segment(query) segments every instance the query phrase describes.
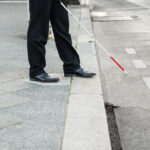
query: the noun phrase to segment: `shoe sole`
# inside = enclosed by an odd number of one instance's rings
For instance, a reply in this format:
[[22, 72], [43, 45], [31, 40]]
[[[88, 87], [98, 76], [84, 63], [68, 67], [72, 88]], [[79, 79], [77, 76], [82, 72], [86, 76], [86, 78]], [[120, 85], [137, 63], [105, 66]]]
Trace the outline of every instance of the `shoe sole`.
[[30, 78], [30, 81], [34, 81], [44, 83], [56, 83], [60, 80], [52, 81], [48, 81], [50, 82], [38, 80], [36, 79]]
[[76, 77], [87, 78], [91, 78], [96, 75], [88, 76], [83, 76], [75, 74], [64, 74], [64, 77]]

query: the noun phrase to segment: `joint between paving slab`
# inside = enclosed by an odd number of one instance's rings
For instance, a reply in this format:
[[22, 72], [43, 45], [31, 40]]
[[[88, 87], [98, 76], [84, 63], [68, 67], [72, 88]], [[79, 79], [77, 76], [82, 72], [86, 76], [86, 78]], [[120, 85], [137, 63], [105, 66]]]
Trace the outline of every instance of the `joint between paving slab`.
[[15, 127], [13, 126], [19, 125], [27, 121], [21, 121], [23, 122], [18, 122], [7, 126], [1, 127], [0, 128], [1, 129], [7, 128], [10, 127]]
[[[78, 47], [78, 40], [80, 28], [80, 25], [78, 25], [77, 33], [78, 31], [77, 35], [75, 48], [77, 51]], [[80, 9], [80, 14], [79, 21], [81, 21], [81, 15], [82, 11]]]
[[66, 124], [67, 122], [68, 108], [69, 100], [71, 93], [70, 95], [71, 91], [72, 83], [72, 78], [71, 76], [70, 83], [70, 84], [68, 92], [67, 103], [65, 115], [64, 121], [63, 132], [61, 139], [61, 141], [60, 150], [62, 150], [64, 137]]
[[0, 108], [0, 110], [3, 110], [16, 107], [29, 103], [34, 101], [36, 100], [30, 100], [30, 101], [19, 104], [13, 105], [14, 106], [9, 106], [4, 108]]
[[[24, 98], [26, 98], [31, 99], [29, 101], [18, 104], [11, 106], [6, 107], [4, 108], [0, 108], [0, 110], [4, 110], [10, 108], [17, 107], [31, 102], [35, 101], [37, 100], [33, 99], [30, 97], [20, 95], [13, 92], [8, 92], [0, 94], [1, 95], [10, 94], [18, 96]], [[31, 88], [31, 87], [30, 86], [30, 88]], [[28, 88], [27, 87], [27, 89], [28, 89]]]
[[[16, 91], [29, 89], [32, 88], [36, 88], [40, 86], [41, 85], [32, 85], [34, 86], [24, 88], [22, 89], [16, 90]], [[15, 91], [0, 91], [1, 92], [3, 93], [0, 93], [0, 95], [12, 93]], [[14, 81], [16, 81], [15, 79]]]

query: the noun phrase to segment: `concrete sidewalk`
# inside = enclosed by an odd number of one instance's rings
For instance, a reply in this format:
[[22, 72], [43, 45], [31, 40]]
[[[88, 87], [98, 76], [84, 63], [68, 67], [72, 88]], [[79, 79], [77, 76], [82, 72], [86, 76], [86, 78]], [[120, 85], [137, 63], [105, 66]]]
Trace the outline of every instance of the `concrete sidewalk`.
[[[87, 70], [97, 72], [97, 76], [93, 79], [67, 78], [63, 77], [62, 63], [60, 60], [53, 40], [49, 40], [47, 46], [47, 66], [46, 71], [55, 77], [55, 75], [60, 76], [61, 80], [58, 84], [45, 84], [28, 81], [28, 65], [26, 47], [26, 33], [28, 24], [27, 22], [26, 3], [1, 3], [0, 6], [0, 30], [0, 69], [0, 146], [0, 150], [60, 150], [58, 149], [67, 150], [111, 150], [105, 111], [97, 64], [94, 44], [84, 31], [83, 32], [77, 24], [70, 17], [70, 30], [73, 40], [73, 44], [77, 49], [80, 55], [82, 62], [82, 66]], [[88, 7], [71, 7], [71, 11], [85, 24], [88, 29], [92, 32], [90, 17]]]

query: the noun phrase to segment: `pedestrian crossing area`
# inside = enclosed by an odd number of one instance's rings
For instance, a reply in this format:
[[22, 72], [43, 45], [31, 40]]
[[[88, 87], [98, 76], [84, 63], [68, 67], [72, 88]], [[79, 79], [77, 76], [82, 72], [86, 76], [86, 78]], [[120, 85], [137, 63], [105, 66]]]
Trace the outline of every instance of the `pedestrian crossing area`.
[[[132, 63], [133, 63], [136, 69], [146, 69], [147, 67], [143, 60], [139, 59], [132, 59]], [[129, 55], [136, 55], [137, 54], [135, 49], [133, 48], [125, 48], [126, 53]], [[145, 84], [148, 88], [150, 91], [150, 76], [148, 77], [143, 77], [143, 82], [144, 80]]]

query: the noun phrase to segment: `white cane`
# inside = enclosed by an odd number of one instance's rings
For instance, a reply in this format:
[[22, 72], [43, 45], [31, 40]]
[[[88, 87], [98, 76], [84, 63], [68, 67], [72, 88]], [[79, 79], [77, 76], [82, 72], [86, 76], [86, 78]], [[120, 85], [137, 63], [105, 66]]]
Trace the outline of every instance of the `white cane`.
[[105, 52], [107, 56], [109, 56], [110, 59], [113, 60], [114, 63], [126, 74], [127, 74], [127, 71], [114, 59], [111, 55], [100, 43], [93, 35], [93, 34], [89, 32], [87, 28], [78, 20], [66, 6], [60, 1], [60, 2], [63, 7], [73, 18], [84, 30], [84, 31], [88, 33], [90, 37], [94, 40], [101, 49]]

